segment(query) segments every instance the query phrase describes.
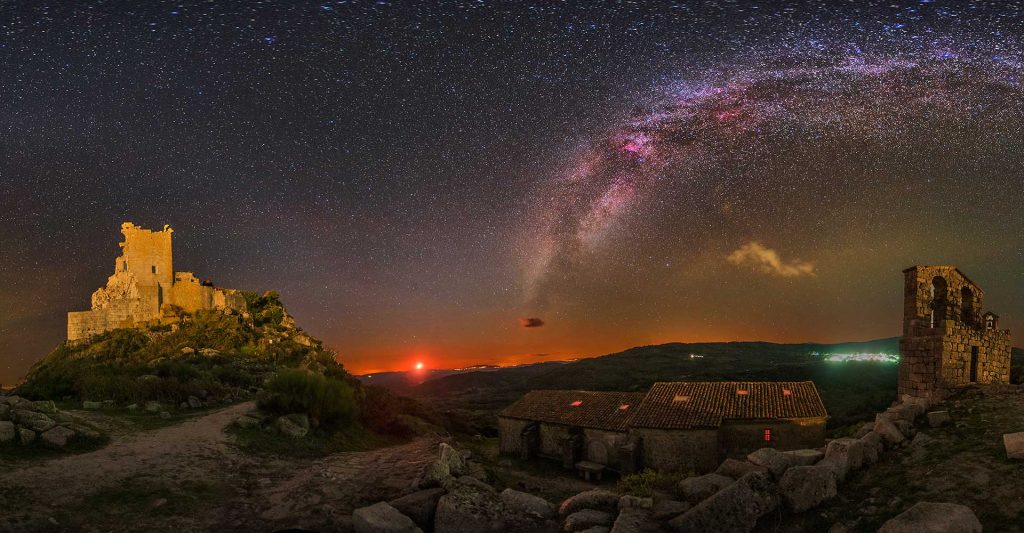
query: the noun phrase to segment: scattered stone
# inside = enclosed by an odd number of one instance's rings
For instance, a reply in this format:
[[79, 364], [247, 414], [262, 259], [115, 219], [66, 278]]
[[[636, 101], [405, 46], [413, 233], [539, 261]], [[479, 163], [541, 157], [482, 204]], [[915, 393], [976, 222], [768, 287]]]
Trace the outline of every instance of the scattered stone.
[[929, 426], [933, 428], [937, 428], [949, 423], [951, 419], [948, 411], [935, 411], [926, 413]]
[[809, 466], [814, 464], [821, 460], [826, 453], [818, 449], [801, 449], [799, 450], [795, 450], [783, 452], [789, 459], [792, 466]]
[[260, 423], [260, 419], [247, 415], [241, 415], [234, 420], [234, 424], [238, 427], [242, 428], [246, 428], [257, 427]]
[[738, 479], [749, 472], [758, 471], [767, 471], [765, 467], [755, 465], [749, 462], [729, 458], [724, 460], [722, 464], [716, 469], [715, 473], [727, 476], [734, 479]]
[[410, 518], [416, 525], [425, 530], [432, 528], [434, 520], [436, 506], [440, 498], [447, 492], [441, 488], [433, 488], [412, 493], [388, 502], [391, 506], [402, 514]]
[[13, 420], [18, 424], [39, 433], [47, 431], [58, 424], [45, 414], [30, 410], [17, 408], [13, 412]]
[[625, 495], [619, 498], [618, 509], [621, 510], [629, 508], [635, 508], [650, 509], [655, 505], [652, 497], [640, 497], [629, 495]]
[[162, 407], [160, 403], [155, 401], [149, 401], [145, 403], [145, 411], [152, 413], [157, 413], [161, 411]]
[[914, 428], [912, 423], [901, 419], [893, 422], [900, 431], [906, 438], [910, 438], [914, 436], [917, 430]]
[[554, 506], [546, 500], [538, 496], [506, 488], [500, 495], [500, 499], [505, 506], [510, 510], [540, 519], [548, 519], [554, 516]]
[[616, 493], [600, 489], [593, 489], [572, 496], [563, 501], [559, 508], [559, 515], [565, 516], [584, 509], [592, 509], [613, 512], [617, 509], [619, 497]]
[[779, 482], [779, 492], [782, 500], [788, 509], [797, 513], [811, 509], [836, 496], [837, 492], [836, 478], [828, 466], [796, 466], [787, 470]]
[[891, 445], [897, 445], [904, 441], [906, 437], [904, 435], [892, 422], [886, 419], [878, 419], [875, 423], [873, 431], [879, 434], [885, 442]]
[[444, 464], [451, 475], [456, 477], [464, 475], [468, 473], [465, 458], [455, 449], [446, 443], [440, 443], [439, 448], [439, 461]]
[[190, 347], [183, 347], [180, 352], [184, 355], [191, 355], [195, 353], [194, 349]]
[[611, 533], [654, 533], [662, 531], [661, 525], [656, 522], [653, 518], [650, 511], [646, 509], [633, 507], [622, 510], [615, 519], [611, 529]]
[[855, 438], [862, 438], [873, 430], [874, 424], [873, 422], [867, 422], [862, 425], [861, 428], [856, 431], [854, 435]]
[[220, 356], [220, 352], [218, 350], [210, 348], [201, 348], [198, 352], [201, 356], [209, 358]]
[[1003, 437], [1004, 446], [1008, 459], [1024, 459], [1024, 432], [1004, 434]]
[[577, 532], [595, 526], [612, 526], [614, 518], [610, 513], [593, 509], [584, 509], [570, 514], [566, 517], [563, 529], [567, 532]]
[[423, 466], [413, 483], [413, 487], [422, 489], [442, 486], [450, 481], [452, 477], [446, 466], [439, 461], [432, 461]]
[[697, 504], [720, 490], [733, 483], [735, 480], [729, 477], [719, 474], [712, 473], [701, 476], [692, 477], [682, 480], [678, 486], [679, 492], [686, 501], [692, 504]]
[[878, 533], [982, 533], [982, 526], [972, 510], [967, 506], [951, 503], [919, 502], [902, 513], [884, 523]]
[[436, 509], [434, 527], [436, 533], [456, 532], [479, 533], [495, 533], [510, 530], [504, 506], [493, 490], [484, 490], [477, 486], [456, 482], [448, 485], [448, 492], [439, 499]]
[[672, 500], [659, 500], [651, 509], [653, 518], [660, 521], [666, 521], [682, 514], [692, 507], [689, 503]]
[[52, 400], [44, 400], [42, 401], [37, 401], [33, 402], [33, 408], [37, 411], [42, 412], [48, 414], [55, 414], [59, 411]]
[[82, 423], [72, 423], [67, 425], [68, 429], [74, 431], [78, 436], [88, 440], [97, 440], [103, 437], [102, 433], [92, 427]]
[[170, 413], [166, 411], [162, 411], [161, 413], [160, 411], [159, 417], [162, 419], [167, 420], [171, 419], [171, 415]]
[[202, 401], [198, 397], [194, 396], [189, 396], [187, 400], [188, 407], [195, 409], [201, 408], [203, 405]]
[[871, 447], [875, 448], [876, 452], [880, 453], [884, 451], [884, 444], [882, 436], [878, 433], [873, 431], [860, 438], [859, 440], [864, 443], [866, 447]]
[[75, 432], [62, 426], [56, 426], [40, 434], [40, 441], [45, 446], [53, 448], [62, 448], [75, 436]]
[[776, 479], [780, 477], [791, 464], [790, 458], [774, 448], [762, 448], [747, 455], [747, 460], [754, 465], [762, 466], [768, 469]]
[[772, 481], [770, 472], [751, 472], [681, 515], [669, 521], [669, 525], [678, 532], [733, 533], [739, 531], [749, 531], [755, 526], [758, 519], [776, 509], [779, 503], [778, 489]]
[[359, 533], [422, 533], [421, 529], [414, 523], [412, 519], [404, 515], [386, 502], [379, 502], [376, 504], [355, 510], [352, 515], [354, 532]]
[[26, 446], [32, 444], [36, 440], [37, 436], [36, 432], [24, 427], [18, 427], [17, 430], [18, 439], [21, 444]]
[[299, 413], [286, 415], [276, 418], [275, 426], [280, 433], [291, 438], [303, 438], [309, 433], [309, 421], [307, 415]]
[[7, 421], [0, 421], [0, 443], [7, 443], [11, 442], [15, 440], [17, 435], [15, 426], [13, 422]]
[[843, 480], [849, 472], [859, 469], [863, 463], [865, 445], [859, 439], [845, 438], [831, 440], [826, 447], [824, 460], [836, 466], [837, 479]]

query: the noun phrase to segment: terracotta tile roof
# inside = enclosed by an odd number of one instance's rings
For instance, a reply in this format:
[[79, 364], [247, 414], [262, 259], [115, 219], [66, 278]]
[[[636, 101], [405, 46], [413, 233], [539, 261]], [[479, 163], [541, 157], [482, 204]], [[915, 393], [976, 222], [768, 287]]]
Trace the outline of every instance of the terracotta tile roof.
[[725, 419], [777, 419], [815, 417], [826, 417], [827, 413], [813, 381], [799, 382], [679, 382], [655, 383], [634, 415], [630, 426], [635, 427], [671, 429], [707, 428], [718, 427]]
[[502, 417], [522, 419], [588, 428], [618, 431], [625, 431], [638, 407], [645, 397], [646, 393], [580, 391], [563, 390], [535, 390], [528, 393], [497, 415]]

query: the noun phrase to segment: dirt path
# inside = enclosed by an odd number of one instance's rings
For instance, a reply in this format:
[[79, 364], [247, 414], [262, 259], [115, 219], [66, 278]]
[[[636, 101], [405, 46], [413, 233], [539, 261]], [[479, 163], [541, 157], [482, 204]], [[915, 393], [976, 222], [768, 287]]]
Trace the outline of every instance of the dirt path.
[[397, 496], [407, 491], [420, 466], [435, 456], [439, 438], [422, 438], [404, 445], [364, 452], [338, 454], [316, 460], [258, 457], [241, 453], [232, 446], [224, 429], [232, 420], [252, 407], [248, 402], [210, 413], [173, 426], [132, 434], [114, 434], [110, 444], [97, 451], [12, 468], [0, 474], [0, 530], [37, 531], [182, 531], [233, 530], [268, 531], [290, 527], [303, 527], [320, 531], [348, 530], [350, 512], [360, 505]]

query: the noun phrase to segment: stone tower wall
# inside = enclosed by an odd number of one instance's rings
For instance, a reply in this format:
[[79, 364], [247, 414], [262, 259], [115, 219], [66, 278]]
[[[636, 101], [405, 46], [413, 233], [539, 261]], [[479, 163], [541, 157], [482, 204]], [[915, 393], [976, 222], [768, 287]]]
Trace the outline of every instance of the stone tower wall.
[[[934, 400], [940, 399], [945, 390], [973, 383], [1008, 383], [1010, 374], [1010, 335], [1008, 330], [985, 329], [982, 312], [984, 292], [960, 271], [953, 266], [916, 266], [905, 270], [904, 327], [900, 344], [901, 356], [898, 391], [901, 398], [906, 395]], [[933, 286], [938, 278], [939, 291], [933, 295]], [[945, 289], [940, 289], [944, 281]]]

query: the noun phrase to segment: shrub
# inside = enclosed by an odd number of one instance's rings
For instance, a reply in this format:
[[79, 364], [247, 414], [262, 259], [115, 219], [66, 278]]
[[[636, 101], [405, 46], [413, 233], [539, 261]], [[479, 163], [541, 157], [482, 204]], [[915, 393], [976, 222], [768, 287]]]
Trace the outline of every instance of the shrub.
[[630, 495], [642, 497], [650, 497], [655, 490], [669, 492], [675, 494], [678, 483], [686, 476], [682, 474], [662, 473], [646, 467], [642, 472], [628, 475], [622, 477], [619, 482], [619, 487], [622, 492]]
[[276, 414], [304, 413], [308, 415], [313, 426], [323, 425], [332, 426], [344, 425], [351, 422], [357, 408], [352, 387], [344, 381], [293, 369], [283, 369], [276, 373], [266, 385], [258, 400], [258, 404], [260, 408]]

